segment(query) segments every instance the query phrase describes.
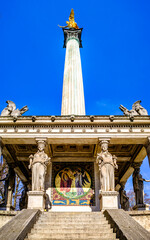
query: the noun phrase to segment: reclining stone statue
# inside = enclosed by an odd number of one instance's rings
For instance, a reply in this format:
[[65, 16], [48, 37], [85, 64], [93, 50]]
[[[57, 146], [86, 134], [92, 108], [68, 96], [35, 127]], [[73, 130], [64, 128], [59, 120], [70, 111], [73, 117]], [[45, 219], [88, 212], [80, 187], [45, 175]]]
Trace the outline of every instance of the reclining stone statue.
[[16, 117], [20, 116], [27, 111], [28, 111], [28, 108], [29, 107], [25, 106], [19, 110], [20, 109], [16, 109], [16, 106], [14, 102], [9, 100], [5, 102], [8, 104], [6, 108], [5, 107], [1, 113], [1, 116], [10, 116], [18, 118]]
[[148, 115], [148, 114], [147, 110], [143, 107], [142, 107], [140, 103], [141, 103], [141, 100], [136, 101], [132, 106], [132, 108], [133, 109], [129, 110], [125, 107], [122, 105], [121, 104], [119, 108], [122, 112], [123, 110], [124, 115], [132, 117], [135, 116], [141, 115], [145, 116], [143, 115]]

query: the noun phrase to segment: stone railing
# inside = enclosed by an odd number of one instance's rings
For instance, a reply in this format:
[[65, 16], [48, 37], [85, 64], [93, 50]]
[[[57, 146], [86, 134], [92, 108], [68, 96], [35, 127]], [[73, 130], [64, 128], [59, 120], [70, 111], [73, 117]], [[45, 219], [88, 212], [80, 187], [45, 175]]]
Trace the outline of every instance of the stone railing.
[[15, 211], [6, 211], [0, 210], [0, 228], [8, 222], [8, 221], [12, 219], [12, 217], [13, 217], [19, 212]]
[[148, 231], [150, 232], [150, 211], [130, 211], [128, 212], [131, 217], [135, 220], [143, 227]]

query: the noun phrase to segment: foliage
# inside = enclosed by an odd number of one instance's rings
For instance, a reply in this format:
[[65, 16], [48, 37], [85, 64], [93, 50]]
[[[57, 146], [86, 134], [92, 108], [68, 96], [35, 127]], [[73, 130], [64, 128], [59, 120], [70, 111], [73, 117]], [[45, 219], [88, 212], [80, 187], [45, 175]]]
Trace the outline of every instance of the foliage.
[[129, 197], [129, 210], [133, 210], [132, 209], [135, 204], [135, 195], [133, 190], [131, 188], [127, 193], [127, 197]]
[[[127, 195], [129, 198], [129, 209], [132, 210], [132, 209], [135, 204], [135, 194], [133, 190], [131, 189], [130, 189], [127, 194]], [[146, 204], [150, 204], [150, 196], [146, 193], [144, 193], [144, 203]]]
[[149, 204], [150, 204], [150, 197], [146, 192], [144, 195], [144, 203]]

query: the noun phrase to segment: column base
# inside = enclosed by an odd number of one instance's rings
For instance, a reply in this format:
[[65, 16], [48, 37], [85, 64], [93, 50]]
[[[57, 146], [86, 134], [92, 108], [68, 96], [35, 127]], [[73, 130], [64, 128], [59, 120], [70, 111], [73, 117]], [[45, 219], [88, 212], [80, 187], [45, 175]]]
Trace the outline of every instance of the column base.
[[101, 211], [108, 209], [118, 209], [118, 197], [119, 193], [116, 191], [99, 191], [100, 206], [100, 210], [103, 210]]
[[133, 208], [133, 210], [139, 210], [144, 211], [145, 210], [149, 210], [149, 206], [150, 206], [149, 204], [137, 204], [139, 205], [135, 205]]
[[46, 197], [45, 191], [30, 191], [26, 194], [28, 194], [28, 207], [26, 208], [31, 209], [38, 209], [44, 211], [45, 207], [45, 203]]

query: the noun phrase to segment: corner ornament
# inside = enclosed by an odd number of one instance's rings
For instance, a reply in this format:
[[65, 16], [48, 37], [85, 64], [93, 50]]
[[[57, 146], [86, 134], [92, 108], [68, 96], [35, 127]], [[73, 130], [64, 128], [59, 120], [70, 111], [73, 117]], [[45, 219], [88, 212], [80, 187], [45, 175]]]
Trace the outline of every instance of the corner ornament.
[[71, 11], [69, 18], [69, 21], [66, 21], [66, 24], [68, 25], [64, 26], [61, 26], [57, 25], [61, 28], [65, 28], [74, 29], [79, 29], [79, 27], [78, 27], [76, 22], [75, 21], [74, 15], [74, 11], [72, 8]]
[[143, 107], [142, 107], [140, 103], [141, 103], [141, 100], [139, 100], [137, 101], [132, 105], [132, 108], [133, 109], [129, 110], [125, 107], [122, 105], [121, 104], [119, 108], [122, 112], [123, 110], [123, 112], [125, 116], [130, 116], [130, 117], [142, 115], [143, 116], [149, 115], [148, 114], [147, 110]]
[[6, 108], [5, 107], [1, 113], [1, 116], [11, 116], [17, 118], [19, 116], [20, 116], [27, 111], [28, 111], [28, 108], [29, 107], [25, 106], [19, 110], [20, 109], [16, 109], [16, 105], [13, 101], [7, 100], [6, 103], [8, 104]]

